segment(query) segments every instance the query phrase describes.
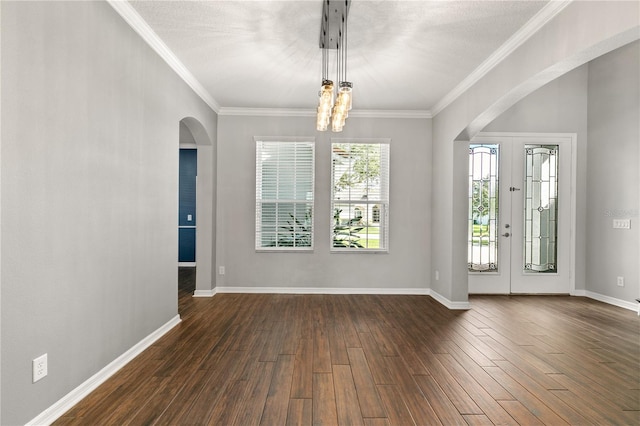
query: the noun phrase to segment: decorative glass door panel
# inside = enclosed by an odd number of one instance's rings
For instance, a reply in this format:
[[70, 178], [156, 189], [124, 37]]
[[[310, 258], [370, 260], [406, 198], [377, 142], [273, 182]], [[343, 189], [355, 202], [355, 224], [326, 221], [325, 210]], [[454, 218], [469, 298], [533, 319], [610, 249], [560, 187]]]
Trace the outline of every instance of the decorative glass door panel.
[[525, 172], [524, 193], [524, 246], [523, 250], [524, 260], [524, 272], [533, 273], [557, 272], [557, 223], [558, 201], [558, 155], [559, 147], [555, 145], [525, 145], [525, 161], [524, 168]]
[[574, 238], [575, 197], [571, 182], [575, 182], [574, 155], [575, 135], [559, 134], [515, 134], [491, 133], [478, 135], [469, 144], [468, 268], [469, 292], [477, 294], [568, 293], [572, 290], [572, 271], [575, 265]]
[[469, 150], [469, 203], [468, 226], [468, 269], [473, 272], [498, 271], [498, 232], [499, 220], [498, 216], [499, 202], [499, 144], [489, 144], [481, 145], [471, 144]]

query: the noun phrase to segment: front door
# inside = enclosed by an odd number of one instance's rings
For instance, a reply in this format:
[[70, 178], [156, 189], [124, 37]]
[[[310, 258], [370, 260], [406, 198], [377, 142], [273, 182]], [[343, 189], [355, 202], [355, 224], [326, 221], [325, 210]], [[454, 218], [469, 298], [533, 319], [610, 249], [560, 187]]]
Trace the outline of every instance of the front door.
[[482, 134], [472, 140], [469, 146], [469, 188], [468, 247], [469, 292], [473, 294], [501, 294], [520, 293], [543, 294], [568, 294], [572, 289], [573, 256], [572, 252], [574, 197], [571, 184], [573, 180], [572, 163], [575, 135], [517, 134]]

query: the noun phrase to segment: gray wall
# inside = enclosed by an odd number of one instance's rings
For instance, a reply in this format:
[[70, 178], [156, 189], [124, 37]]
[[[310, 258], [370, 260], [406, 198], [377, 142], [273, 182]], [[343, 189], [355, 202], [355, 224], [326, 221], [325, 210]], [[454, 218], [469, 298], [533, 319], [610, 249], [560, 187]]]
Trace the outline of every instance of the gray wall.
[[575, 249], [576, 261], [575, 281], [577, 290], [585, 290], [585, 264], [587, 240], [588, 235], [586, 231], [587, 169], [587, 120], [588, 66], [584, 65], [551, 82], [529, 95], [505, 112], [486, 127], [483, 131], [488, 132], [523, 132], [546, 133], [577, 133], [577, 163], [576, 172], [577, 176], [576, 201], [577, 208], [576, 229], [576, 245]]
[[[549, 83], [516, 104], [487, 126], [483, 131], [492, 132], [566, 132], [577, 133], [577, 157], [576, 290], [587, 291], [629, 302], [640, 296], [639, 278], [640, 274], [640, 221], [639, 195], [640, 191], [640, 42], [634, 42], [604, 55]], [[613, 218], [632, 218], [632, 230], [612, 229]], [[625, 287], [617, 287], [616, 276], [625, 277]]]
[[[314, 117], [266, 117], [220, 116], [218, 139], [218, 266], [225, 266], [226, 274], [217, 278], [217, 285], [224, 287], [278, 287], [427, 289], [430, 270], [430, 244], [429, 225], [431, 218], [430, 196], [431, 180], [431, 124], [429, 119], [397, 119], [349, 118], [343, 133], [316, 133]], [[255, 148], [254, 136], [316, 136], [315, 193], [315, 249], [313, 253], [256, 253], [255, 246]], [[330, 137], [349, 138], [391, 138], [390, 151], [390, 250], [388, 254], [354, 253], [330, 253], [330, 227], [331, 219], [330, 198]]]
[[434, 112], [433, 125], [433, 139], [432, 234], [432, 269], [439, 272], [439, 281], [432, 277], [431, 289], [453, 302], [466, 302], [468, 298], [468, 283], [466, 259], [467, 234], [465, 225], [468, 207], [468, 151], [464, 143], [524, 97], [571, 70], [605, 53], [638, 39], [640, 3], [636, 2], [572, 2], [528, 39], [451, 103]]
[[[640, 42], [635, 42], [592, 61], [589, 65], [588, 131], [587, 220], [588, 237], [587, 244], [587, 290], [603, 295], [631, 302], [640, 296], [640, 96]], [[612, 229], [613, 218], [631, 218], [631, 230]], [[617, 287], [616, 276], [624, 276], [626, 287]]]
[[[350, 119], [341, 137], [391, 137], [391, 238], [389, 255], [329, 254], [329, 174], [331, 134], [317, 134], [316, 193], [316, 250], [308, 254], [254, 253], [255, 164], [253, 136], [314, 136], [314, 119], [299, 117], [221, 117], [217, 131], [215, 114], [169, 69], [107, 4], [100, 2], [1, 2], [2, 77], [0, 187], [1, 248], [1, 424], [21, 424], [31, 419], [177, 314], [177, 198], [178, 124], [183, 117], [196, 117], [219, 143], [206, 148], [208, 158], [220, 168], [209, 167], [212, 197], [205, 204], [216, 226], [209, 230], [218, 247], [205, 255], [228, 269], [217, 285], [225, 287], [290, 286], [427, 289], [434, 270], [440, 269], [440, 279], [430, 286], [451, 301], [466, 301], [466, 226], [466, 191], [467, 149], [454, 141], [471, 123], [482, 128], [527, 94], [567, 71], [637, 36], [638, 2], [572, 2], [563, 12], [432, 120], [423, 119]], [[588, 185], [596, 178], [602, 196], [617, 196], [622, 183], [630, 187], [628, 199], [604, 199], [614, 209], [638, 208], [637, 137], [628, 121], [622, 127], [616, 122], [629, 111], [621, 103], [612, 119], [609, 95], [624, 83], [610, 80], [596, 62], [589, 78], [589, 88], [597, 87], [603, 106], [589, 98]], [[587, 277], [587, 289], [625, 299], [638, 296], [637, 271], [634, 295], [633, 272], [609, 262], [623, 246], [637, 251], [637, 226], [631, 231], [608, 230], [597, 249], [588, 239], [587, 262], [594, 269], [607, 259], [607, 277]], [[36, 384], [31, 384], [31, 359], [45, 352], [49, 354], [49, 376]], [[605, 219], [601, 198], [590, 194], [587, 199], [587, 230]], [[612, 134], [632, 155], [608, 162]], [[611, 181], [607, 176], [624, 162], [635, 161], [636, 176], [617, 174]], [[619, 71], [631, 85], [638, 74], [637, 59]], [[628, 287], [609, 290], [608, 279], [624, 274]], [[598, 172], [592, 163], [603, 154], [607, 168]], [[216, 220], [215, 189], [219, 188]], [[639, 95], [623, 92], [620, 99]], [[201, 288], [213, 285], [214, 277]]]
[[[211, 135], [215, 135], [215, 113], [155, 54], [106, 2], [11, 2], [3, 1], [1, 18], [2, 86], [1, 229], [2, 425], [25, 424], [127, 350], [177, 315], [177, 212], [178, 124], [183, 117], [196, 117]], [[48, 352], [50, 374], [35, 385], [31, 383], [31, 359]]]

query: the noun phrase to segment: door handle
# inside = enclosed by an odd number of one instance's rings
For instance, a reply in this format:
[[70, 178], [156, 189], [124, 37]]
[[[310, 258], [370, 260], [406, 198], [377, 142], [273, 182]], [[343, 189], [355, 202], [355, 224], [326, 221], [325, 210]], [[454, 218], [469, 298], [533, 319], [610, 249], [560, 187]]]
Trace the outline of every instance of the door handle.
[[503, 234], [502, 235], [502, 236], [507, 237], [511, 236], [510, 235], [510, 234], [511, 233], [507, 232]]

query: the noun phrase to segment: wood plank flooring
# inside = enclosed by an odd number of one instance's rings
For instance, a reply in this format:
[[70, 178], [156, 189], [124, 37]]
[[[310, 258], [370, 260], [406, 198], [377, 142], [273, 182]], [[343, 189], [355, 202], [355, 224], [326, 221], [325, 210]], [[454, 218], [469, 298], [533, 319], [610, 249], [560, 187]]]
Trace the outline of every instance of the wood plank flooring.
[[218, 294], [212, 298], [192, 298], [194, 276], [191, 269], [180, 269], [180, 311], [182, 322], [54, 423], [60, 425], [489, 425], [493, 424], [550, 425], [640, 425], [640, 321], [636, 313], [584, 298], [528, 296], [472, 296], [470, 311], [449, 311], [428, 296]]

